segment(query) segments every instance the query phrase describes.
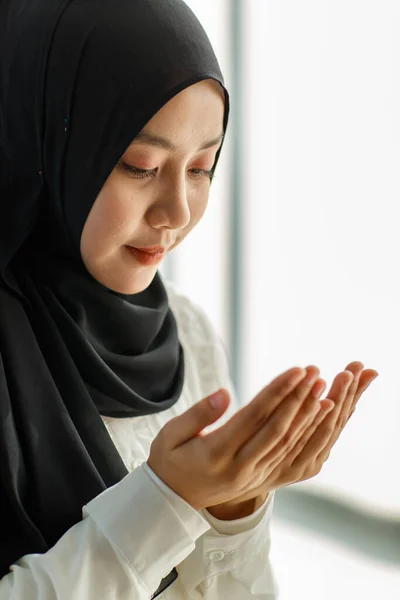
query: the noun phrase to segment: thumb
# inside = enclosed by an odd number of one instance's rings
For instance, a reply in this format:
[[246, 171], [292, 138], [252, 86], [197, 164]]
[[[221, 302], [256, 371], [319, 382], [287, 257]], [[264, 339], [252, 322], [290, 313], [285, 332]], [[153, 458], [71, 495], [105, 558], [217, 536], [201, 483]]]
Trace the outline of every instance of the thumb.
[[199, 434], [202, 430], [216, 421], [224, 414], [228, 407], [230, 402], [229, 392], [226, 389], [222, 388], [216, 392], [200, 401], [181, 415], [172, 419], [169, 423], [170, 434], [173, 439], [173, 446], [175, 447], [186, 442]]

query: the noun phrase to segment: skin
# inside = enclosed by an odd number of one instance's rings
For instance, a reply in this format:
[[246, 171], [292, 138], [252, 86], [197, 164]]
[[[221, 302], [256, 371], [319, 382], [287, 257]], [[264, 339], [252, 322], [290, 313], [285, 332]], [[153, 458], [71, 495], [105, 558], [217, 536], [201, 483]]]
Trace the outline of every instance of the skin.
[[232, 520], [247, 516], [263, 503], [270, 492], [284, 486], [314, 477], [321, 469], [354, 409], [363, 392], [378, 375], [374, 369], [363, 369], [363, 364], [357, 361], [348, 365], [346, 370], [336, 376], [326, 399], [319, 400], [326, 384], [315, 365], [303, 369], [295, 368], [285, 372], [273, 380], [248, 404], [233, 415], [226, 424], [206, 435], [201, 434], [202, 430], [222, 416], [229, 404], [229, 396], [224, 389], [222, 406], [213, 412], [208, 407], [206, 399], [166, 424], [152, 443], [148, 464], [166, 484], [196, 509], [207, 508], [210, 513], [221, 520]]
[[[181, 415], [169, 421], [156, 436], [151, 446], [148, 464], [163, 481], [196, 509], [207, 508], [216, 518], [235, 519], [248, 515], [260, 505], [272, 490], [315, 476], [325, 462], [363, 392], [377, 375], [377, 371], [363, 368], [362, 363], [352, 362], [336, 376], [327, 397], [320, 399], [326, 385], [316, 366], [290, 369], [276, 378], [223, 426], [206, 435], [201, 432], [221, 417], [229, 405], [229, 395], [222, 389], [222, 405], [217, 409], [211, 408], [207, 397]], [[86, 221], [81, 238], [81, 253], [84, 264], [93, 277], [108, 288], [123, 294], [138, 293], [149, 287], [160, 265], [145, 266], [134, 260], [127, 247], [167, 246], [169, 252], [183, 241], [201, 219], [207, 207], [210, 185], [210, 174], [221, 140], [224, 106], [222, 88], [212, 80], [206, 80], [189, 87], [172, 98], [147, 124], [127, 149], [109, 176], [95, 201]], [[154, 135], [164, 140], [164, 145], [154, 144]]]
[[[276, 411], [275, 419], [279, 432], [279, 441], [259, 464], [252, 454], [256, 445], [266, 448], [268, 444], [264, 438], [264, 431], [259, 432], [246, 444], [242, 453], [246, 460], [252, 461], [252, 468], [261, 469], [261, 481], [230, 501], [207, 508], [213, 515], [224, 520], [238, 518], [248, 515], [264, 502], [270, 491], [298, 482], [309, 479], [317, 475], [328, 458], [332, 449], [355, 410], [358, 402], [364, 392], [379, 374], [373, 369], [365, 369], [361, 362], [355, 361], [348, 364], [345, 370], [336, 376], [326, 398], [315, 402], [314, 398], [319, 398], [326, 386], [326, 382], [317, 376], [313, 390], [301, 405], [289, 427], [283, 412]], [[309, 374], [317, 368], [311, 366], [306, 369]]]
[[[135, 261], [125, 246], [129, 245], [136, 247], [168, 246], [170, 251], [180, 244], [201, 219], [207, 207], [210, 187], [210, 177], [206, 174], [213, 166], [223, 130], [224, 103], [222, 89], [219, 84], [211, 80], [205, 80], [187, 88], [174, 97], [148, 122], [139, 135], [126, 150], [106, 181], [95, 201], [85, 223], [81, 238], [81, 255], [86, 268], [95, 279], [112, 290], [125, 294], [139, 293], [148, 287], [153, 279], [160, 264], [148, 266]], [[143, 138], [147, 134], [154, 134], [167, 140], [174, 149], [169, 149], [158, 146]], [[207, 143], [217, 139], [217, 143], [204, 150], [198, 150]], [[131, 167], [148, 172], [133, 171]]]

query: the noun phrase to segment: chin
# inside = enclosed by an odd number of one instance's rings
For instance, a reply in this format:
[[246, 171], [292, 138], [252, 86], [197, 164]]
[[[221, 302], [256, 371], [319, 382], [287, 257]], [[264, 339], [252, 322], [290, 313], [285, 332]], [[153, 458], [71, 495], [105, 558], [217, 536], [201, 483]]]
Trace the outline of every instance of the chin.
[[84, 261], [85, 267], [92, 277], [99, 283], [110, 290], [125, 295], [133, 295], [142, 292], [148, 288], [152, 282], [157, 272], [159, 265], [146, 265], [132, 264], [132, 261], [126, 262], [126, 254], [121, 254], [106, 260], [103, 256], [101, 260], [93, 261]]
[[129, 276], [116, 277], [115, 275], [109, 278], [105, 278], [100, 282], [108, 288], [115, 292], [126, 295], [133, 295], [142, 292], [150, 286], [156, 274], [157, 269], [147, 267], [143, 272], [130, 273]]

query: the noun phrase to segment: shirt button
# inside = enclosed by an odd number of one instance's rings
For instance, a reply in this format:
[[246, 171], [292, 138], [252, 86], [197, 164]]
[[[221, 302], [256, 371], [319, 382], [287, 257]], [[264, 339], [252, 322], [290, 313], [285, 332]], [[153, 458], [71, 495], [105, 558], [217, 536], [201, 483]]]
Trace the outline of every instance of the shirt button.
[[215, 562], [223, 560], [225, 556], [225, 553], [221, 550], [217, 550], [209, 553], [209, 557], [211, 561]]

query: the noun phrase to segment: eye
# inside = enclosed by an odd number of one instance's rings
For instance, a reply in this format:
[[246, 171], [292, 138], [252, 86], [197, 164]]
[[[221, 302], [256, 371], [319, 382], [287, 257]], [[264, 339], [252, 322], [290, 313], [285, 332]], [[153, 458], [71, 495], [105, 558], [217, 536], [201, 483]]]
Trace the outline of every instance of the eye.
[[157, 170], [157, 168], [153, 169], [142, 169], [129, 164], [122, 161], [119, 164], [122, 170], [130, 174], [135, 178], [139, 179], [143, 179], [149, 177], [155, 177]]
[[211, 181], [213, 180], [214, 174], [212, 170], [196, 169], [190, 169], [190, 173], [192, 174], [192, 178], [197, 179], [207, 178]]

